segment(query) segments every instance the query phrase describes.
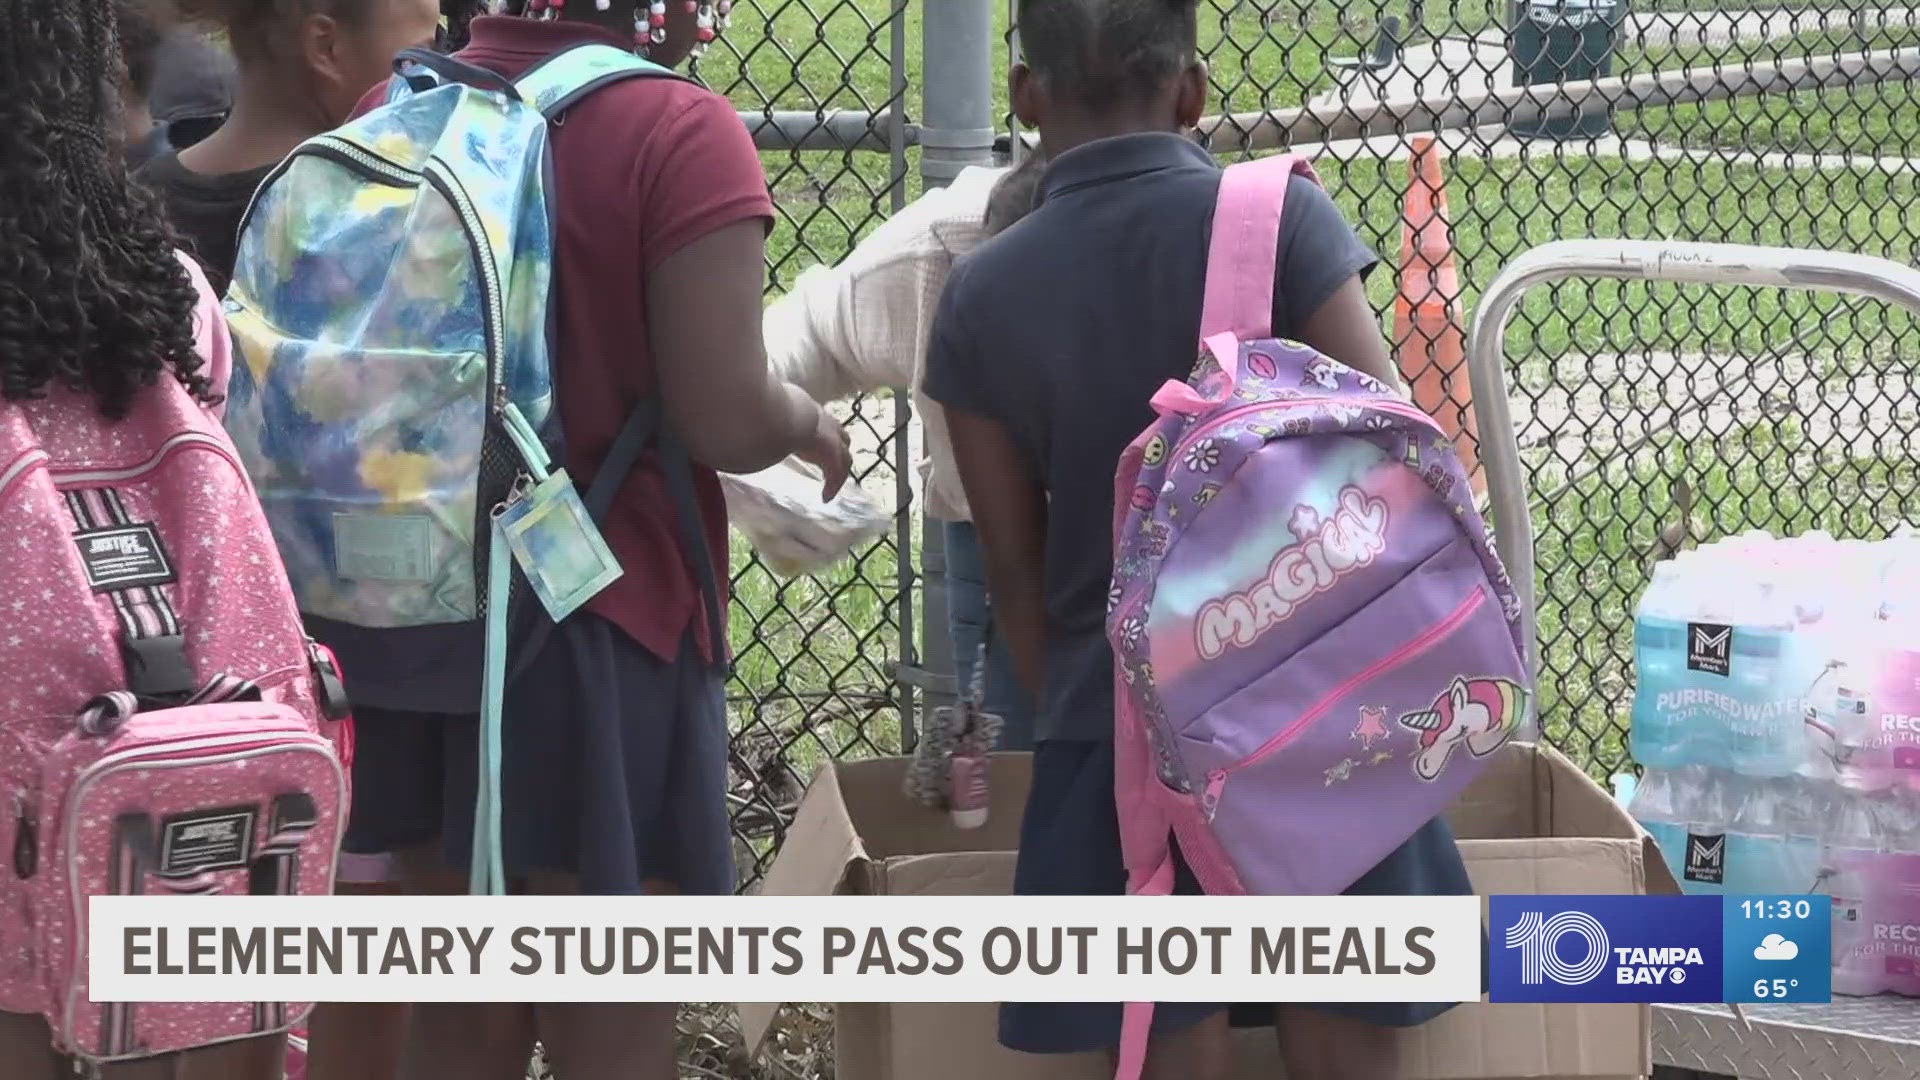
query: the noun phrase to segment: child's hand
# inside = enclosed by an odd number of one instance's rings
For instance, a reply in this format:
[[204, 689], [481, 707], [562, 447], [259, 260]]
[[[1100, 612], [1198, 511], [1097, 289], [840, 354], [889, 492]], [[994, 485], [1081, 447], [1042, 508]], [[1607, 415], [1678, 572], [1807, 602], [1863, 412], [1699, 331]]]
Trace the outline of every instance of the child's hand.
[[850, 437], [841, 423], [825, 408], [817, 408], [815, 430], [805, 444], [794, 455], [819, 469], [823, 477], [822, 502], [831, 502], [849, 478], [851, 470]]

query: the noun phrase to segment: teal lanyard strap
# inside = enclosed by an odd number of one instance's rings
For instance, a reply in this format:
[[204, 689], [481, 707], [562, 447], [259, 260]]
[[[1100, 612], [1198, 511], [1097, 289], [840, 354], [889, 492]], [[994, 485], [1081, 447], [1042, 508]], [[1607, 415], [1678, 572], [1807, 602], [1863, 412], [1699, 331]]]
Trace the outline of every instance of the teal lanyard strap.
[[507, 640], [507, 611], [511, 579], [511, 557], [504, 530], [496, 516], [492, 521], [488, 568], [488, 608], [485, 623], [485, 663], [479, 737], [479, 770], [470, 861], [470, 893], [477, 895], [503, 895], [505, 886], [501, 834], [501, 736]]

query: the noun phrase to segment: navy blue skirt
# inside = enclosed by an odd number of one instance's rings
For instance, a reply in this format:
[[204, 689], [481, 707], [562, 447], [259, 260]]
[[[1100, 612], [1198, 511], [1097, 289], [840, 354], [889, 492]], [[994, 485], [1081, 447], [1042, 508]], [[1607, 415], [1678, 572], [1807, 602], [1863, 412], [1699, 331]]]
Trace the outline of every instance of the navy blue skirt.
[[[1114, 757], [1112, 742], [1050, 740], [1039, 743], [1033, 759], [1033, 784], [1026, 807], [1015, 879], [1015, 893], [1027, 895], [1119, 895], [1127, 890], [1115, 808]], [[1011, 1003], [1000, 1006], [999, 1039], [1009, 1049], [1033, 1053], [1074, 1053], [1117, 1048], [1123, 1007], [1117, 1003]], [[1473, 890], [1448, 824], [1435, 818], [1345, 892], [1350, 895], [1471, 895]], [[1273, 1004], [1164, 1003], [1154, 1008], [1153, 1031], [1174, 1033], [1226, 1008], [1235, 1027], [1272, 1026], [1275, 1017]], [[1316, 1009], [1387, 1027], [1415, 1027], [1453, 1007], [1444, 1003], [1314, 1004]], [[1175, 892], [1194, 896], [1202, 892], [1189, 869], [1179, 864]]]
[[[502, 841], [508, 875], [548, 872], [576, 875], [582, 894], [636, 895], [647, 880], [665, 882], [688, 894], [713, 895], [732, 893], [735, 879], [725, 797], [728, 743], [722, 679], [688, 638], [673, 661], [661, 660], [603, 618], [582, 611], [556, 627], [526, 671], [507, 689], [502, 728]], [[378, 854], [440, 842], [450, 866], [468, 866], [477, 786], [478, 717], [362, 708], [355, 709], [354, 797], [345, 844], [349, 853]]]

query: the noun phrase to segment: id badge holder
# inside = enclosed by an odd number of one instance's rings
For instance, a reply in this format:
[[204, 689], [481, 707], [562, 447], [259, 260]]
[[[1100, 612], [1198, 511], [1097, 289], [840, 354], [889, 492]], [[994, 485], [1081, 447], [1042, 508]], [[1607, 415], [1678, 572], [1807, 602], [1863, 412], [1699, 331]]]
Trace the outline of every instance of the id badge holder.
[[554, 622], [561, 621], [621, 576], [622, 570], [595, 525], [565, 470], [556, 470], [503, 508], [498, 519], [511, 553]]
[[526, 454], [527, 444], [539, 448], [530, 430], [516, 430], [515, 422], [524, 423], [510, 406], [507, 430], [522, 447], [526, 460], [544, 475], [526, 478], [495, 515], [513, 557], [551, 618], [559, 623], [621, 576], [621, 569], [564, 469], [545, 472], [545, 454]]

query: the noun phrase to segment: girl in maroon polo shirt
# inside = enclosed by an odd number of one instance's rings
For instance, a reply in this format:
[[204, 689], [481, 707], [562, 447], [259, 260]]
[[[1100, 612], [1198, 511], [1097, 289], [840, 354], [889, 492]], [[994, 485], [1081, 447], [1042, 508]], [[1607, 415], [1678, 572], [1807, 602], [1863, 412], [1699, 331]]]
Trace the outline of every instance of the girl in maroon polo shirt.
[[[830, 495], [844, 479], [850, 460], [845, 432], [806, 394], [769, 374], [760, 335], [765, 241], [773, 211], [752, 139], [725, 99], [683, 80], [647, 79], [610, 83], [579, 101], [550, 129], [555, 213], [556, 396], [568, 475], [591, 484], [618, 429], [645, 395], [656, 395], [692, 460], [710, 560], [723, 587], [728, 553], [724, 504], [714, 470], [756, 472], [794, 453], [822, 468]], [[601, 529], [624, 575], [554, 629], [506, 693], [502, 746], [503, 854], [514, 891], [537, 894], [731, 893], [735, 877], [725, 800], [727, 734], [722, 669], [704, 607], [660, 468], [650, 455], [624, 480]], [[477, 724], [449, 691], [474, 689], [477, 658], [366, 654], [341, 653], [356, 711], [355, 801], [347, 835], [350, 852], [392, 852], [406, 888], [420, 893], [465, 893], [476, 782]], [[673, 1007], [641, 1004], [423, 1004], [414, 1006], [403, 1076], [520, 1080], [536, 1038], [560, 1077], [675, 1078]], [[474, 19], [461, 60], [513, 79], [559, 51], [588, 42], [643, 49], [655, 63], [674, 63], [711, 29], [717, 5], [666, 3], [657, 41], [650, 0], [573, 0], [558, 8]], [[442, 690], [449, 667], [463, 680]]]

